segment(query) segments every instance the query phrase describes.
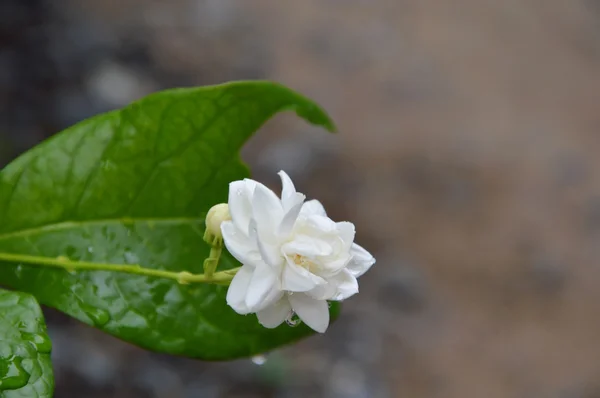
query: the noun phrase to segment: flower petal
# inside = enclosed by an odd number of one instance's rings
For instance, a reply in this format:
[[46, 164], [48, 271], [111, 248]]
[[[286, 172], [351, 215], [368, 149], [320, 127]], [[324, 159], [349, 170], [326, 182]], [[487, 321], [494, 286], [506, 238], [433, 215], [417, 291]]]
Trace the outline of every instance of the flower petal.
[[344, 300], [354, 295], [359, 291], [357, 279], [352, 274], [349, 270], [344, 269], [336, 275], [328, 280], [329, 283], [336, 285], [336, 294], [332, 297], [328, 298], [332, 300], [339, 301]]
[[[297, 204], [298, 194], [292, 181], [288, 175], [283, 170], [278, 173], [281, 179], [282, 185], [281, 201], [285, 212], [289, 211], [291, 208]], [[299, 193], [300, 197], [304, 197], [305, 196]]]
[[246, 234], [248, 233], [248, 228], [250, 220], [252, 216], [252, 199], [256, 182], [250, 179], [246, 179], [242, 181], [235, 181], [230, 183], [229, 190], [228, 205], [232, 220], [238, 229]]
[[253, 217], [256, 221], [258, 229], [259, 239], [275, 241], [277, 229], [283, 218], [283, 208], [280, 200], [272, 191], [262, 184], [257, 184], [254, 190], [254, 194], [252, 199]]
[[305, 202], [301, 211], [301, 215], [307, 216], [314, 215], [326, 216], [326, 213], [324, 208], [321, 203], [317, 200], [311, 200], [306, 202]]
[[297, 254], [303, 256], [313, 259], [319, 256], [327, 256], [332, 254], [333, 250], [331, 246], [326, 242], [318, 238], [314, 238], [304, 235], [297, 235], [293, 241], [283, 244], [282, 249], [283, 253], [290, 256]]
[[350, 250], [354, 240], [355, 236], [355, 227], [353, 223], [349, 222], [338, 222], [336, 224], [339, 235], [343, 242], [344, 246], [344, 251]]
[[302, 207], [302, 201], [293, 206], [288, 210], [279, 226], [278, 233], [280, 238], [284, 239], [288, 237], [292, 231]]
[[257, 316], [260, 324], [267, 328], [274, 328], [278, 326], [285, 321], [290, 314], [292, 310], [291, 306], [287, 297], [283, 297], [270, 306], [264, 309], [257, 312]]
[[337, 227], [336, 223], [327, 216], [316, 215], [312, 215], [307, 218], [307, 227], [312, 230], [314, 235], [321, 234], [328, 234], [337, 233]]
[[258, 248], [260, 260], [265, 263], [274, 268], [280, 266], [284, 262], [283, 256], [279, 253], [278, 246], [275, 244], [261, 240], [258, 234], [256, 221], [253, 218], [250, 222], [249, 231], [250, 238], [255, 244]]
[[326, 284], [326, 281], [322, 278], [309, 272], [308, 270], [297, 265], [289, 259], [287, 259], [287, 263], [284, 267], [282, 275], [282, 290], [294, 292], [305, 292], [315, 288], [317, 286]]
[[359, 245], [354, 243], [352, 246], [351, 251], [352, 259], [349, 263], [347, 267], [350, 272], [356, 277], [359, 277], [369, 270], [372, 265], [376, 262], [375, 258], [367, 251]]
[[288, 175], [283, 170], [278, 173], [281, 178], [281, 204], [283, 208], [283, 213], [288, 213], [294, 207], [303, 203], [306, 198], [306, 196], [296, 191], [294, 184]]
[[236, 274], [233, 278], [227, 292], [226, 300], [228, 305], [234, 309], [238, 314], [247, 314], [251, 312], [245, 302], [245, 299], [251, 279], [253, 275], [253, 268], [245, 264]]
[[275, 272], [265, 264], [260, 264], [255, 268], [246, 293], [245, 302], [248, 308], [255, 312], [264, 308], [270, 304], [265, 299], [269, 296], [274, 296], [274, 293], [281, 290], [278, 285], [279, 285]]
[[319, 275], [326, 278], [331, 277], [335, 275], [343, 269], [347, 267], [352, 259], [351, 255], [347, 253], [343, 253], [336, 258], [330, 259], [332, 258], [322, 260], [318, 262], [319, 266]]
[[256, 245], [247, 235], [238, 230], [234, 223], [231, 221], [226, 221], [221, 224], [221, 231], [224, 243], [228, 251], [240, 262], [245, 265], [249, 265], [254, 266], [255, 262], [260, 258]]
[[320, 285], [309, 291], [304, 293], [317, 300], [329, 300], [337, 294], [337, 286], [332, 283], [328, 283], [324, 285]]
[[248, 235], [250, 239], [252, 242], [256, 242], [258, 241], [258, 237], [257, 226], [256, 221], [253, 219], [251, 219], [249, 223], [248, 231]]
[[269, 307], [273, 305], [277, 302], [283, 297], [285, 293], [279, 288], [280, 284], [279, 279], [276, 284], [277, 288], [271, 289], [271, 290], [265, 297], [263, 301], [264, 305], [263, 308], [265, 308]]
[[279, 250], [278, 246], [265, 241], [258, 238], [257, 243], [260, 253], [264, 262], [273, 268], [276, 268], [282, 265], [284, 261], [284, 259]]
[[301, 320], [314, 330], [323, 334], [327, 329], [329, 324], [329, 311], [327, 301], [323, 300], [316, 300], [302, 293], [298, 293], [289, 295], [289, 300], [293, 310], [299, 316]]

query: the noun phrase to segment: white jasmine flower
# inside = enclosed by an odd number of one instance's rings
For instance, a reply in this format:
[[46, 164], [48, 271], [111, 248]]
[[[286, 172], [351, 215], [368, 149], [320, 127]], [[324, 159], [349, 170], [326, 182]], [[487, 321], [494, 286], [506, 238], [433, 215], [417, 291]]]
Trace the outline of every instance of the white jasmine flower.
[[280, 171], [283, 188], [281, 198], [265, 186], [251, 179], [231, 182], [229, 193], [229, 210], [232, 221], [225, 221], [220, 225], [225, 247], [243, 265], [232, 281], [227, 294], [227, 302], [237, 313], [244, 314], [256, 313], [261, 324], [268, 328], [275, 328], [295, 313], [305, 323], [318, 332], [325, 332], [329, 324], [328, 300], [341, 301], [359, 292], [357, 279], [375, 263], [373, 256], [354, 242], [355, 228], [351, 222], [334, 222], [327, 215], [321, 203], [315, 200], [305, 201], [305, 195], [297, 193], [291, 180], [285, 172]]

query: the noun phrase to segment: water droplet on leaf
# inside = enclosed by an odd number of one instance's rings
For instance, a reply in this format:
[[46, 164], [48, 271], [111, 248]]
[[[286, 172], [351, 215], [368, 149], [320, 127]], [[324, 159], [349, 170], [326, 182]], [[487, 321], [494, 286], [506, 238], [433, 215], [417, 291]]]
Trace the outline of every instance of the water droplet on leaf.
[[135, 264], [139, 263], [139, 259], [137, 255], [134, 253], [129, 251], [125, 251], [124, 254], [125, 262], [129, 264]]
[[94, 251], [93, 247], [89, 246], [87, 249], [88, 253], [93, 253]]
[[30, 376], [24, 369], [21, 364], [22, 358], [13, 356], [9, 358], [0, 358], [0, 391], [7, 390], [14, 390], [25, 386], [29, 380]]
[[52, 349], [52, 345], [51, 341], [48, 336], [41, 334], [32, 333], [26, 332], [21, 332], [21, 338], [26, 341], [29, 341], [35, 348], [39, 353], [50, 353]]
[[261, 354], [262, 355], [258, 355], [251, 357], [251, 361], [255, 364], [259, 366], [260, 366], [264, 365], [267, 361], [267, 357], [266, 356]]
[[101, 327], [105, 325], [110, 319], [110, 314], [106, 310], [99, 308], [93, 307], [83, 303], [80, 303], [80, 307], [83, 311], [91, 320], [95, 327]]

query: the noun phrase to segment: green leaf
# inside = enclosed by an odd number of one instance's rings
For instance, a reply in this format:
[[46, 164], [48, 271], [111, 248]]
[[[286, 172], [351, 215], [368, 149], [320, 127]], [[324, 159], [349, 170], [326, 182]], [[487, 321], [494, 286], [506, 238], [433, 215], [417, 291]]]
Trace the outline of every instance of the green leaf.
[[[122, 264], [140, 264], [147, 268], [202, 273], [202, 263], [210, 249], [202, 240], [204, 215], [213, 204], [227, 201], [228, 182], [249, 176], [248, 170], [239, 157], [239, 150], [252, 134], [275, 113], [290, 109], [309, 122], [333, 130], [333, 124], [325, 113], [313, 102], [283, 86], [267, 82], [237, 82], [211, 87], [169, 90], [151, 95], [120, 110], [98, 116], [77, 124], [23, 155], [0, 172], [0, 254], [18, 254], [48, 258], [67, 257], [72, 260]], [[221, 360], [257, 354], [312, 334], [306, 326], [294, 328], [285, 325], [273, 330], [263, 328], [254, 316], [239, 316], [225, 304], [226, 288], [212, 285], [182, 285], [168, 280], [111, 272], [70, 272], [8, 261], [0, 262], [0, 281], [16, 289], [32, 293], [41, 302], [127, 341], [152, 350], [212, 360]], [[224, 255], [219, 270], [239, 266], [229, 255]], [[334, 316], [338, 306], [332, 306]]]
[[47, 334], [42, 312], [35, 298], [28, 294], [19, 292], [13, 292], [0, 289], [0, 398], [38, 397], [52, 397], [54, 386], [53, 374], [50, 357], [51, 343]]

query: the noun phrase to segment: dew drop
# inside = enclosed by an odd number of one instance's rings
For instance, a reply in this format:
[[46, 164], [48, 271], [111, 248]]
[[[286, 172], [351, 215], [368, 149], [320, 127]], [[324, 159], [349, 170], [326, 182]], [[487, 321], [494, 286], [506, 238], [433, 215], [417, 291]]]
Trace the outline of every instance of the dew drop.
[[134, 253], [130, 251], [125, 251], [124, 254], [123, 253], [126, 263], [131, 264], [135, 264], [139, 263], [139, 259], [137, 255]]
[[52, 345], [51, 341], [48, 336], [41, 334], [31, 333], [25, 332], [21, 332], [21, 338], [26, 341], [29, 341], [39, 353], [50, 353], [52, 349]]
[[110, 314], [106, 310], [99, 308], [93, 307], [83, 303], [79, 303], [80, 307], [83, 311], [89, 318], [92, 322], [95, 327], [101, 327], [105, 325], [110, 319]]
[[93, 253], [94, 251], [93, 247], [91, 246], [90, 245], [87, 249], [88, 253]]
[[128, 310], [125, 314], [121, 315], [118, 321], [120, 326], [124, 328], [139, 329], [148, 329], [148, 318], [137, 312], [133, 310]]
[[23, 265], [18, 265], [15, 269], [15, 275], [18, 277], [16, 278], [21, 278], [23, 275], [24, 268]]
[[29, 380], [30, 376], [25, 370], [21, 364], [22, 358], [13, 356], [9, 358], [0, 358], [0, 370], [2, 370], [2, 374], [0, 374], [0, 391], [7, 390], [14, 390], [25, 386]]
[[301, 320], [294, 312], [292, 312], [285, 321], [288, 326], [292, 327], [296, 327], [300, 325], [302, 321]]
[[267, 357], [266, 356], [261, 354], [262, 355], [256, 355], [252, 357], [251, 356], [251, 361], [256, 365], [260, 366], [264, 365], [267, 361]]

